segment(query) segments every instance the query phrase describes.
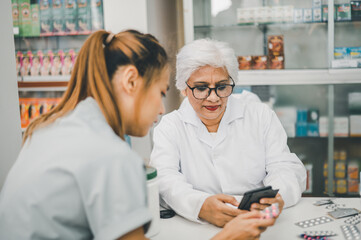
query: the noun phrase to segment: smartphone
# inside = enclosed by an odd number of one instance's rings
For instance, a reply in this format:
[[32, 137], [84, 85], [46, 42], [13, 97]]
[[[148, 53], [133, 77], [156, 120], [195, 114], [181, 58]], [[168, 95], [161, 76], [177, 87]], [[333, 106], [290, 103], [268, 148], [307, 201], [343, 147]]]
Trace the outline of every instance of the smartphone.
[[273, 190], [271, 186], [266, 186], [264, 187], [263, 187], [255, 189], [245, 192], [245, 193], [241, 202], [238, 207], [238, 209], [244, 210], [248, 210], [249, 211], [252, 204], [255, 203], [259, 203], [260, 199], [265, 198], [274, 198], [277, 194], [279, 190], [278, 189], [274, 190]]

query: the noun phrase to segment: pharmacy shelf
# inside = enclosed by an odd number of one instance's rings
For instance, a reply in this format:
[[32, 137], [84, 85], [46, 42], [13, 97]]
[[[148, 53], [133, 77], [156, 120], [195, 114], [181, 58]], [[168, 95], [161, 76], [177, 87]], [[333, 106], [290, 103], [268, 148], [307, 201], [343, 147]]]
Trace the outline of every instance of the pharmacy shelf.
[[33, 81], [35, 82], [18, 82], [18, 90], [21, 91], [64, 91], [67, 89], [68, 81], [61, 81], [47, 82], [43, 81], [41, 82], [37, 82]]
[[286, 28], [288, 27], [292, 28], [297, 27], [304, 27], [312, 25], [326, 26], [326, 22], [304, 22], [300, 23], [290, 22], [282, 22], [262, 23], [256, 22], [254, 23], [235, 24], [225, 25], [200, 25], [194, 26], [194, 30], [197, 31], [205, 31], [216, 30], [220, 30], [224, 31], [226, 29], [235, 29], [247, 27], [253, 27], [272, 26], [278, 26], [278, 25]]
[[70, 78], [70, 76], [68, 75], [64, 76], [26, 76], [20, 77], [19, 76], [18, 81], [23, 82], [68, 82]]
[[236, 83], [237, 86], [270, 85], [310, 85], [333, 84], [348, 84], [361, 83], [361, 69], [360, 68], [356, 69], [338, 69], [304, 70], [244, 70], [238, 72], [238, 80]]

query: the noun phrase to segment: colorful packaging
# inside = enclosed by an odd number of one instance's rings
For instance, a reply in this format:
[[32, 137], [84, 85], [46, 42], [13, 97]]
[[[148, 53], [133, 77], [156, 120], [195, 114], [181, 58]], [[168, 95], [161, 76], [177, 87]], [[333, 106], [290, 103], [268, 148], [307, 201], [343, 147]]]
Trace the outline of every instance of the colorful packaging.
[[349, 55], [348, 54], [348, 48], [346, 47], [338, 47], [334, 48], [334, 59], [348, 59]]
[[31, 36], [32, 34], [32, 21], [31, 17], [30, 0], [18, 0], [19, 4], [20, 15], [19, 19], [20, 25], [20, 35], [23, 36]]
[[336, 161], [335, 166], [335, 178], [342, 179], [346, 178], [346, 163], [343, 161]]
[[356, 21], [357, 21], [361, 20], [361, 1], [351, 1], [351, 20]]
[[283, 55], [284, 53], [284, 46], [283, 48], [284, 40], [283, 35], [270, 35], [272, 36], [268, 36], [268, 54], [271, 55], [276, 56]]
[[304, 193], [312, 193], [313, 185], [313, 178], [312, 174], [313, 164], [309, 163], [308, 163], [304, 164], [304, 165], [306, 169], [307, 176], [306, 185], [306, 191], [305, 189]]
[[54, 51], [51, 63], [51, 75], [53, 76], [57, 76], [61, 75], [61, 71], [63, 66], [63, 59], [64, 55], [62, 50], [57, 50], [59, 51]]
[[40, 3], [40, 27], [41, 25], [40, 31], [40, 35], [43, 36], [49, 36], [53, 35], [53, 25], [52, 20], [53, 22], [52, 15], [52, 7], [51, 0], [40, 0], [39, 5]]
[[284, 56], [282, 55], [276, 56], [270, 55], [269, 58], [269, 69], [284, 69]]
[[39, 52], [34, 52], [32, 58], [32, 64], [30, 72], [31, 77], [32, 76], [40, 76], [41, 65], [41, 61], [40, 60], [42, 56], [42, 55], [41, 51], [37, 51]]
[[39, 5], [37, 0], [31, 0], [31, 10], [32, 28], [32, 36], [40, 36], [40, 16], [39, 18], [40, 12]]
[[[18, 0], [14, 0], [10, 1], [12, 2], [12, 10], [13, 26], [15, 28], [19, 28], [19, 9]], [[16, 35], [18, 35], [17, 33]]]
[[69, 50], [64, 51], [64, 55], [62, 68], [61, 73], [63, 75], [71, 75], [72, 71], [75, 61], [75, 51], [73, 49], [69, 49]]
[[102, 0], [90, 0], [91, 10], [91, 19], [92, 19], [91, 23], [92, 27], [92, 31], [96, 31], [104, 28], [103, 17], [103, 9]]
[[[325, 179], [325, 191], [327, 194], [328, 190], [328, 179]], [[333, 188], [332, 192], [334, 193], [335, 191], [336, 183], [335, 185], [335, 180], [333, 180], [333, 186], [332, 184]]]
[[[328, 5], [322, 5], [322, 20], [323, 22], [327, 22], [328, 20]], [[334, 18], [336, 21], [336, 5], [334, 8]]]
[[239, 56], [237, 57], [239, 66], [238, 65], [240, 71], [241, 70], [249, 70], [251, 69], [251, 65], [252, 57], [250, 56]]
[[30, 76], [30, 71], [32, 63], [32, 52], [30, 51], [24, 51], [22, 55], [22, 62], [20, 72], [21, 72], [21, 76]]
[[359, 176], [359, 167], [357, 162], [355, 161], [351, 161], [348, 165], [347, 169], [348, 179], [358, 180]]
[[297, 122], [296, 125], [296, 136], [299, 137], [306, 137], [307, 135], [307, 123], [303, 122]]
[[351, 194], [358, 194], [359, 188], [359, 180], [352, 180], [354, 179], [350, 180], [350, 178], [347, 182], [348, 188], [348, 193]]
[[64, 0], [52, 0], [52, 6], [53, 24], [53, 31], [54, 35], [65, 35], [65, 20], [64, 22], [65, 14], [65, 5]]
[[268, 64], [268, 60], [267, 56], [252, 56], [251, 65], [252, 69], [258, 70], [267, 69]]
[[349, 57], [352, 59], [360, 59], [361, 57], [361, 47], [348, 47], [347, 49]]
[[38, 53], [41, 57], [40, 56], [41, 64], [41, 68], [40, 72], [41, 76], [47, 76], [51, 75], [51, 71], [52, 59], [53, 54], [51, 50], [47, 51]]
[[78, 22], [77, 20], [78, 29], [78, 33], [81, 34], [90, 34], [91, 32], [91, 17], [90, 0], [77, 0], [78, 12], [78, 17], [77, 15]]
[[319, 135], [319, 127], [318, 123], [307, 123], [307, 136], [310, 137], [318, 137]]
[[350, 4], [335, 4], [336, 12], [336, 20], [339, 21], [347, 21], [351, 20], [351, 9]]
[[16, 66], [17, 76], [21, 76], [21, 71], [22, 61], [23, 53], [20, 51], [19, 50], [16, 54]]
[[347, 193], [347, 183], [346, 179], [340, 179], [336, 181], [336, 192], [340, 194], [344, 194]]
[[65, 31], [67, 35], [75, 35], [78, 33], [77, 20], [77, 7], [76, 0], [65, 0], [65, 7], [64, 11], [65, 17]]

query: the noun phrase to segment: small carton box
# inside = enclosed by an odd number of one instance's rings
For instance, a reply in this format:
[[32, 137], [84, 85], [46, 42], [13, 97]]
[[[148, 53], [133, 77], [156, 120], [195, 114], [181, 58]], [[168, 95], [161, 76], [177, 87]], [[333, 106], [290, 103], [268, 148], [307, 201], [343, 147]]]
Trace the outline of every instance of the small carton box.
[[49, 51], [42, 51], [38, 53], [41, 57], [40, 56], [41, 62], [41, 68], [40, 72], [41, 76], [47, 76], [51, 75], [51, 69], [53, 53], [51, 50], [47, 50]]
[[336, 20], [339, 21], [347, 21], [351, 20], [351, 8], [350, 4], [335, 4], [336, 12]]
[[303, 22], [303, 8], [295, 8], [294, 11], [294, 21], [295, 23], [299, 23]]
[[65, 16], [65, 4], [64, 0], [53, 0], [52, 8], [53, 20], [53, 31], [54, 35], [64, 35], [66, 34], [65, 29], [65, 20], [64, 22]]
[[340, 194], [344, 194], [347, 193], [347, 180], [345, 179], [340, 179], [336, 180], [336, 192]]
[[256, 70], [260, 70], [267, 69], [268, 61], [268, 60], [267, 56], [252, 56], [252, 64], [251, 62], [252, 69]]
[[321, 116], [319, 119], [319, 133], [321, 137], [327, 137], [328, 135], [328, 117], [326, 116]]
[[64, 51], [64, 55], [62, 69], [61, 71], [62, 75], [71, 75], [72, 71], [75, 61], [75, 51], [73, 49], [69, 49]]
[[317, 123], [307, 123], [307, 136], [310, 137], [318, 137], [319, 135], [319, 124]]
[[16, 56], [16, 66], [17, 76], [21, 76], [21, 71], [22, 61], [23, 53], [21, 51], [17, 51]]
[[348, 193], [351, 194], [358, 194], [359, 192], [358, 193], [359, 189], [359, 180], [353, 180], [355, 179], [350, 180], [350, 178], [347, 182], [348, 186]]
[[294, 6], [284, 6], [284, 10], [283, 21], [286, 22], [292, 22], [294, 19]]
[[312, 22], [313, 9], [311, 8], [304, 8], [303, 13], [303, 22]]
[[307, 164], [304, 164], [306, 171], [307, 175], [306, 186], [306, 191], [305, 189], [304, 193], [312, 193], [313, 185], [313, 178], [312, 174], [313, 164], [309, 163], [305, 163]]
[[250, 70], [251, 68], [251, 63], [252, 57], [250, 56], [238, 56], [237, 58], [239, 66], [239, 70]]
[[322, 20], [322, 13], [321, 8], [313, 8], [313, 22], [321, 22]]
[[78, 28], [78, 33], [81, 34], [90, 34], [92, 29], [91, 26], [91, 15], [90, 0], [77, 0], [78, 10], [77, 22]]
[[348, 59], [349, 57], [348, 52], [348, 48], [346, 47], [338, 47], [334, 48], [334, 59]]
[[20, 13], [19, 17], [20, 25], [20, 35], [23, 36], [32, 36], [32, 22], [31, 15], [30, 0], [19, 0], [19, 7]]
[[360, 59], [361, 57], [361, 47], [348, 47], [348, 54], [351, 59]]
[[267, 68], [272, 69], [284, 69], [284, 65], [285, 59], [283, 55], [276, 56], [272, 55], [270, 55], [269, 58], [269, 67]]
[[271, 35], [269, 36], [268, 37], [268, 55], [278, 56], [284, 54], [284, 39], [283, 35]]
[[297, 122], [296, 125], [296, 136], [299, 137], [306, 137], [307, 135], [307, 123], [303, 122]]
[[43, 36], [49, 36], [53, 35], [53, 31], [52, 14], [52, 2], [49, 0], [40, 0], [39, 5], [40, 3], [40, 35]]
[[315, 8], [321, 8], [322, 2], [321, 0], [313, 0], [312, 3], [312, 7]]
[[350, 115], [350, 136], [355, 137], [361, 137], [361, 115]]
[[349, 134], [349, 118], [347, 117], [334, 117], [334, 136], [341, 137], [347, 137]]
[[67, 35], [74, 35], [78, 34], [77, 19], [77, 4], [75, 0], [65, 0], [64, 19], [65, 17], [65, 31]]
[[103, 17], [103, 9], [102, 0], [90, 0], [91, 2], [91, 19], [92, 19], [91, 23], [92, 27], [92, 31], [96, 31], [104, 28]]
[[42, 56], [42, 55], [41, 51], [36, 51], [38, 52], [34, 52], [32, 58], [32, 64], [30, 72], [31, 77], [32, 76], [40, 76], [41, 65], [41, 61], [40, 60]]
[[343, 179], [346, 178], [346, 165], [345, 161], [336, 161], [335, 164], [335, 177], [339, 179]]
[[351, 20], [356, 21], [357, 21], [361, 20], [361, 1], [351, 1]]
[[357, 162], [353, 161], [352, 161], [348, 163], [347, 169], [347, 173], [348, 179], [358, 180], [359, 176], [359, 166]]
[[[19, 9], [18, 0], [13, 0], [11, 1], [12, 3], [12, 15], [13, 23], [13, 27], [18, 29], [19, 27]], [[20, 34], [18, 33], [16, 34], [14, 35], [16, 35]]]
[[51, 68], [51, 75], [53, 76], [57, 76], [61, 75], [61, 73], [63, 62], [63, 51], [61, 50], [57, 50], [59, 51], [54, 51], [53, 54]]
[[21, 72], [21, 76], [30, 76], [30, 72], [32, 61], [32, 52], [30, 51], [24, 51], [22, 55], [22, 63], [20, 71]]
[[40, 36], [40, 12], [39, 5], [37, 0], [31, 0], [31, 9], [32, 27], [32, 36]]

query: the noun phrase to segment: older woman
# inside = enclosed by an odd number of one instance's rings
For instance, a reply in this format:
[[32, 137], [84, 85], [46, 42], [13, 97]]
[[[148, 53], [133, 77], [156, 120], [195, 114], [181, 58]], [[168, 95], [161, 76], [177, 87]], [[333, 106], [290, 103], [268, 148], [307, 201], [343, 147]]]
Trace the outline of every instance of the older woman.
[[186, 97], [179, 109], [163, 117], [161, 121], [154, 131], [154, 147], [151, 157], [151, 165], [155, 166], [158, 170], [160, 181], [160, 192], [163, 202], [185, 218], [195, 221], [205, 220], [217, 226], [222, 226], [242, 212], [231, 205], [235, 206], [239, 204], [234, 196], [243, 194], [249, 190], [268, 185], [279, 190], [279, 194], [274, 198], [263, 198], [259, 204], [253, 204], [252, 209], [263, 209], [269, 204], [278, 202], [281, 208], [291, 206], [298, 202], [305, 187], [306, 174], [304, 166], [297, 156], [289, 151], [286, 134], [275, 113], [264, 104], [254, 101], [248, 101], [243, 98], [237, 98], [231, 95], [238, 75], [237, 61], [233, 50], [224, 43], [201, 38], [183, 47], [177, 57], [176, 86], [182, 93]]

